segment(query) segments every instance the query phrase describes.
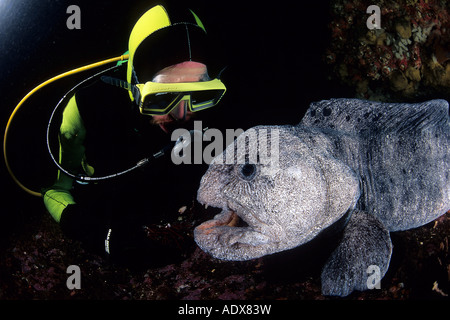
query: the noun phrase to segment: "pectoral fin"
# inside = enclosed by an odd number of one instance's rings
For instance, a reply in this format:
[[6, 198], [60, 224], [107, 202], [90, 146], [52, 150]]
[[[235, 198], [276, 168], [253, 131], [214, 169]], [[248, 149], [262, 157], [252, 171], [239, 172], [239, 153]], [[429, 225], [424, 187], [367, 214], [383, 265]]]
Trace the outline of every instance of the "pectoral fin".
[[360, 211], [353, 213], [351, 218], [344, 231], [342, 240], [325, 265], [322, 272], [322, 295], [348, 296], [353, 290], [358, 290], [362, 291], [373, 287], [373, 277], [380, 279], [384, 276], [388, 268], [392, 251], [392, 245], [388, 230], [386, 230], [382, 223], [370, 214]]

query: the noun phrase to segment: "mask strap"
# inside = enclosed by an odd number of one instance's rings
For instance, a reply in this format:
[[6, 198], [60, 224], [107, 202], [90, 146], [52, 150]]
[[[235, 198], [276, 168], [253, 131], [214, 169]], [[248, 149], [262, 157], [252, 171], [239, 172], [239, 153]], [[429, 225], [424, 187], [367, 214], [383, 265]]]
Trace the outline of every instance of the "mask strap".
[[139, 104], [140, 100], [140, 92], [138, 88], [134, 85], [131, 84], [126, 81], [116, 78], [108, 76], [103, 76], [102, 75], [101, 80], [105, 83], [125, 89], [131, 91], [133, 95], [134, 99], [137, 104]]

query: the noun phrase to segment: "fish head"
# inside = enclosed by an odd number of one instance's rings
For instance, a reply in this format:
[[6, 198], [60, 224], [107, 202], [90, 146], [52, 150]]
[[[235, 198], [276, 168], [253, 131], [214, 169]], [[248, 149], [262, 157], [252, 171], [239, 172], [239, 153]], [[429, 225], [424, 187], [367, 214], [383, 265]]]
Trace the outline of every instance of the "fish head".
[[[224, 153], [213, 160], [201, 181], [196, 200], [203, 204], [223, 209], [214, 218], [197, 226], [194, 231], [195, 240], [201, 249], [220, 259], [227, 260], [247, 260], [290, 249], [309, 241], [328, 226], [335, 222], [347, 212], [350, 207], [354, 207], [359, 196], [359, 182], [353, 171], [335, 159], [326, 155], [323, 147], [313, 148], [302, 135], [298, 128], [289, 126], [260, 126], [247, 130], [225, 149]], [[271, 151], [266, 153], [266, 147]]]

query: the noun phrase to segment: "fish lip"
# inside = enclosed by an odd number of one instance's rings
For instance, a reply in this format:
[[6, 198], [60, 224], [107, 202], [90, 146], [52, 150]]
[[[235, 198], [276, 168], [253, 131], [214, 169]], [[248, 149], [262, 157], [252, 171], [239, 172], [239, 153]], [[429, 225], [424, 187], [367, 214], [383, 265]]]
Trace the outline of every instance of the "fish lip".
[[[254, 226], [257, 225], [259, 226], [259, 229], [268, 227], [269, 225], [258, 217], [252, 210], [245, 210], [246, 214], [247, 212], [248, 214], [245, 219], [240, 216], [246, 223], [253, 226], [253, 229], [255, 229]], [[252, 222], [248, 221], [251, 220], [248, 218], [251, 218]], [[243, 208], [244, 208], [241, 204], [240, 206]]]
[[[225, 205], [220, 213], [213, 217], [213, 219], [208, 220], [199, 225], [196, 229], [200, 231], [204, 231], [215, 228], [220, 227], [228, 227], [245, 229], [247, 228], [251, 228], [249, 223], [236, 211], [232, 209]], [[236, 226], [239, 220], [239, 219], [243, 220], [248, 226]]]
[[[273, 238], [273, 235], [266, 230], [270, 230], [270, 226], [265, 222], [261, 221], [254, 212], [246, 208], [238, 202], [228, 199], [227, 198], [226, 204], [223, 204], [222, 211], [209, 220], [203, 222], [195, 228], [195, 232], [199, 235], [208, 236], [213, 233], [218, 233], [227, 232], [226, 230], [233, 229], [237, 232], [251, 232], [260, 234], [267, 237]], [[246, 226], [239, 225], [241, 220], [245, 222]], [[208, 208], [210, 205], [207, 203], [200, 202]], [[215, 206], [211, 205], [213, 207], [220, 208]]]
[[[221, 208], [222, 211], [209, 220], [203, 222], [197, 227], [199, 231], [216, 227], [226, 227], [239, 228], [242, 230], [246, 229], [263, 234], [262, 230], [269, 226], [266, 222], [260, 220], [254, 212], [243, 205], [235, 199], [225, 197], [220, 205], [215, 204], [211, 204], [205, 199], [197, 199], [205, 207]], [[238, 226], [239, 219], [243, 221], [247, 226]]]
[[260, 219], [252, 210], [248, 209], [243, 205], [239, 202], [235, 200], [227, 200], [227, 207], [236, 213], [239, 217], [241, 219], [255, 232], [263, 233], [262, 230], [269, 228], [269, 224]]
[[[222, 206], [217, 206], [223, 210], [212, 219], [208, 220], [197, 226], [194, 230], [194, 239], [198, 246], [204, 251], [219, 259], [241, 261], [248, 260], [262, 256], [272, 248], [277, 246], [276, 241], [271, 233], [264, 229], [265, 225], [261, 226], [258, 220], [254, 219], [254, 214], [249, 212], [245, 207], [225, 201], [226, 203], [222, 202]], [[245, 222], [246, 226], [239, 225], [236, 221], [240, 219]]]

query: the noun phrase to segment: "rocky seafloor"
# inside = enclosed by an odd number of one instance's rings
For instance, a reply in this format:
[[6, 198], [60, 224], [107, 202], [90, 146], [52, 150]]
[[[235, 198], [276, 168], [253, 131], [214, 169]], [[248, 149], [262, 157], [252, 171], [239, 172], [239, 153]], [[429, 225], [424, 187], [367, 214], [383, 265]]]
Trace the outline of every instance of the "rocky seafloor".
[[[230, 262], [217, 260], [200, 250], [193, 241], [182, 258], [176, 262], [156, 267], [137, 269], [111, 263], [104, 258], [85, 251], [78, 242], [65, 238], [49, 215], [44, 212], [31, 218], [18, 235], [13, 235], [4, 246], [0, 261], [0, 299], [7, 300], [49, 299], [144, 300], [313, 300], [370, 300], [449, 299], [450, 287], [450, 270], [449, 247], [450, 213], [420, 228], [392, 234], [394, 249], [389, 270], [381, 282], [381, 288], [354, 293], [344, 298], [321, 296], [320, 281], [321, 266], [329, 253], [328, 245], [314, 243], [282, 253], [245, 262]], [[193, 227], [204, 213], [204, 208], [194, 204], [180, 218], [184, 227]], [[66, 282], [69, 276], [66, 269], [70, 265], [79, 265], [81, 273], [81, 289], [68, 289]]]

